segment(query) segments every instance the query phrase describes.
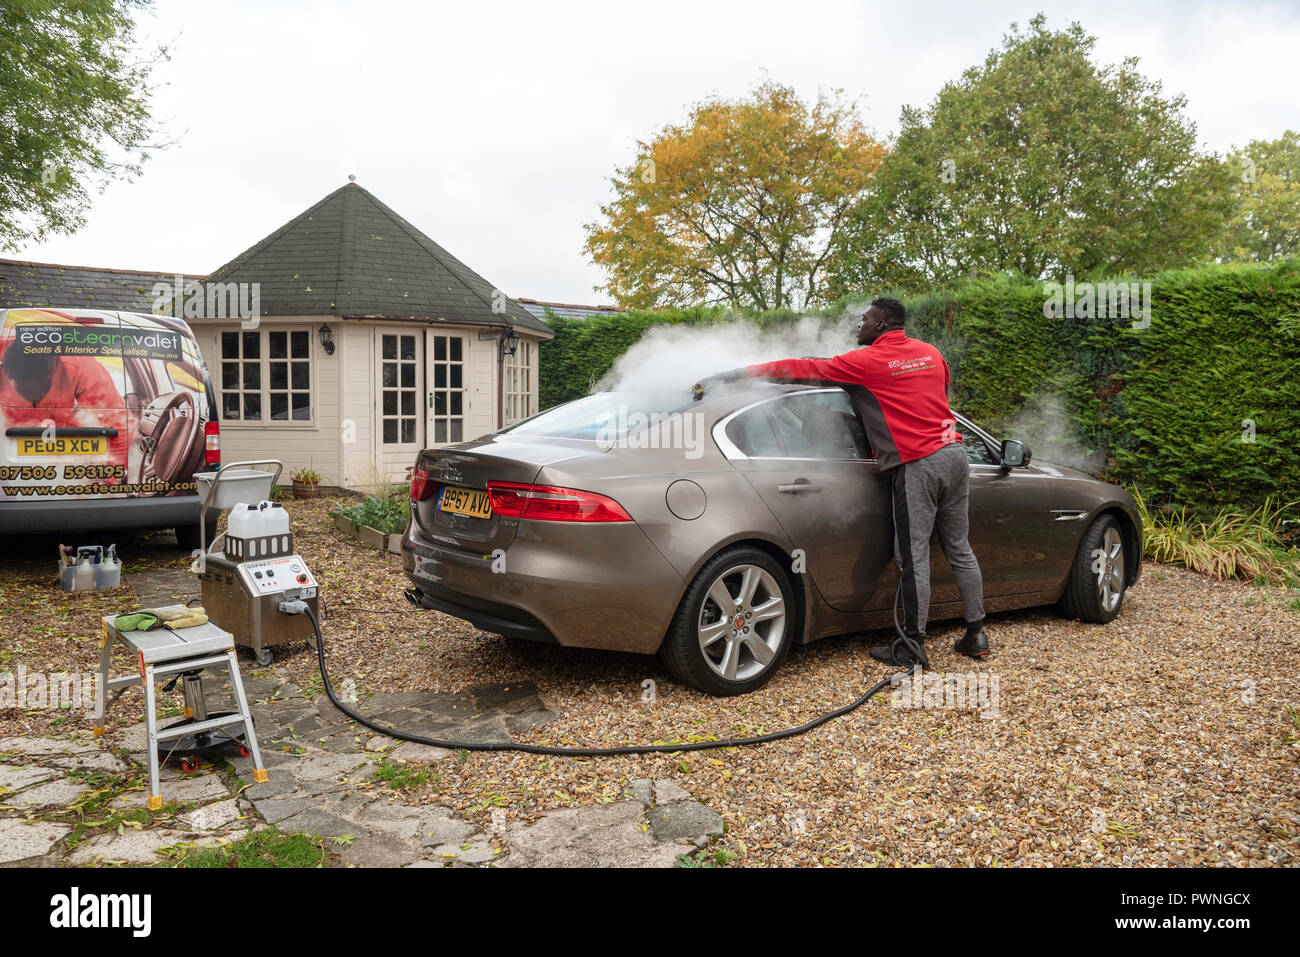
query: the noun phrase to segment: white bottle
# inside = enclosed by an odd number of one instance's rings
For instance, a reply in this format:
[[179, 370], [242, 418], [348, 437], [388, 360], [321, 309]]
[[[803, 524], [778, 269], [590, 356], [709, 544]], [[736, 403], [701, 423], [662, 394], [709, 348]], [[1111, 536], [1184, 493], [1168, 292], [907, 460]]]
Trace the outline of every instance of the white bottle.
[[95, 567], [88, 556], [83, 554], [78, 559], [76, 570], [74, 591], [93, 590], [95, 581]]

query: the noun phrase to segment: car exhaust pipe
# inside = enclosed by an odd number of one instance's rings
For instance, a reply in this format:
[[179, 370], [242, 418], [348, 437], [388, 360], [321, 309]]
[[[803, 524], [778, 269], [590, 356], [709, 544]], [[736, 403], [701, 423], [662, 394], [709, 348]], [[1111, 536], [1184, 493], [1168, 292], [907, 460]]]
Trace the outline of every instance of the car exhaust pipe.
[[412, 606], [423, 610], [426, 606], [423, 601], [423, 594], [416, 588], [410, 588], [404, 591], [404, 596]]

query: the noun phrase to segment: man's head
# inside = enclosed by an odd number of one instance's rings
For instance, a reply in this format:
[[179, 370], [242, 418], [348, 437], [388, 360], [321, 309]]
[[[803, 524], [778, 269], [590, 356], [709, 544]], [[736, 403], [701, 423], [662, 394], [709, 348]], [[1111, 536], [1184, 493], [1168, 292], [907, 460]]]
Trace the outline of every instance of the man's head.
[[52, 375], [56, 357], [46, 354], [25, 353], [12, 342], [4, 351], [3, 360], [0, 364], [0, 373], [10, 380], [16, 390], [34, 404], [44, 397], [52, 384]]
[[887, 297], [879, 297], [872, 302], [862, 317], [858, 331], [858, 343], [865, 346], [871, 344], [884, 332], [904, 329], [905, 308], [898, 300]]

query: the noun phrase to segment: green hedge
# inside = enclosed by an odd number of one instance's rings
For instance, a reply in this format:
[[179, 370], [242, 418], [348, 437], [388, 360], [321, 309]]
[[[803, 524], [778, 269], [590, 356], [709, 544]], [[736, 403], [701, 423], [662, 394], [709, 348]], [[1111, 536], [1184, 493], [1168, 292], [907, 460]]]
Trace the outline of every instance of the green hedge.
[[[1153, 503], [1185, 505], [1200, 513], [1225, 504], [1252, 509], [1269, 497], [1286, 502], [1300, 499], [1300, 264], [1290, 261], [1269, 267], [1205, 267], [1124, 280], [1151, 283], [1149, 328], [1132, 328], [1135, 317], [1045, 318], [1046, 292], [1039, 281], [1007, 276], [974, 280], [909, 301], [909, 333], [938, 345], [953, 370], [953, 407], [996, 430], [1008, 428], [1039, 444], [1041, 459], [1070, 445], [1097, 455], [1093, 464], [1108, 479], [1136, 485]], [[541, 407], [581, 396], [653, 322], [707, 323], [735, 317], [715, 308], [574, 320], [548, 319], [558, 334], [541, 349]], [[766, 326], [792, 320], [792, 313], [750, 316]], [[1254, 422], [1254, 441], [1243, 441], [1244, 419]]]

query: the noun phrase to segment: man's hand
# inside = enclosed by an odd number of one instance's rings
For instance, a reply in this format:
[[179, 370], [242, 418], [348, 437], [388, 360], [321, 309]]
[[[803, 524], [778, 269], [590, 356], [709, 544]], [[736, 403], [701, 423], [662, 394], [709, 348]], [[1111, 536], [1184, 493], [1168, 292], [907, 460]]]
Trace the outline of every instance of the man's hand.
[[692, 394], [695, 401], [699, 401], [707, 390], [732, 382], [748, 378], [747, 366], [735, 369], [705, 377], [691, 387]]

